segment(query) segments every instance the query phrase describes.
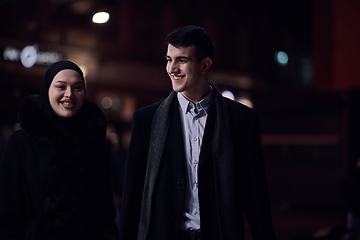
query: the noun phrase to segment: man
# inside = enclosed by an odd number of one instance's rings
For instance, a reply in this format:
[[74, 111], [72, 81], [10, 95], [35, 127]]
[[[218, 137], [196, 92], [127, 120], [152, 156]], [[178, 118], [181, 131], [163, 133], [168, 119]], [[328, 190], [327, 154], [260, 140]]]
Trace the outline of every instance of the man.
[[167, 48], [167, 71], [172, 83], [173, 91], [165, 100], [136, 111], [133, 116], [132, 135], [126, 169], [120, 224], [120, 240], [134, 239], [143, 240], [192, 240], [196, 239], [209, 240], [244, 240], [244, 213], [246, 214], [254, 239], [262, 239], [271, 240], [275, 239], [271, 215], [256, 112], [241, 104], [222, 97], [217, 88], [208, 82], [208, 72], [212, 64], [214, 45], [208, 33], [202, 28], [195, 26], [177, 28], [166, 38]]

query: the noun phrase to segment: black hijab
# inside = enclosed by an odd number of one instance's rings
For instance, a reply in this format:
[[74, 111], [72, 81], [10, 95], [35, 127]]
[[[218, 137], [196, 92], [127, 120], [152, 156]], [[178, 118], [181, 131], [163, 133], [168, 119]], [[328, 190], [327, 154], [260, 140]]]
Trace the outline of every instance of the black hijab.
[[48, 92], [54, 77], [56, 76], [56, 74], [63, 70], [68, 69], [74, 70], [74, 71], [78, 72], [82, 80], [84, 88], [84, 99], [85, 97], [85, 82], [84, 78], [83, 73], [79, 67], [74, 63], [70, 61], [64, 60], [62, 61], [56, 62], [49, 66], [44, 75], [41, 83], [40, 90], [40, 96], [43, 103], [46, 109], [53, 111], [53, 110], [50, 104]]

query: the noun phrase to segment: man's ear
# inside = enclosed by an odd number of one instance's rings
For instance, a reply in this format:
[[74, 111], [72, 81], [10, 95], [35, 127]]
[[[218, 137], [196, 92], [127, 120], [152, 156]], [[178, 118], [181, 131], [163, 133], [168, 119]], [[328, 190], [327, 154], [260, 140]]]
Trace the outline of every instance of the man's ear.
[[208, 57], [208, 58], [203, 59], [201, 62], [201, 74], [206, 74], [210, 68], [212, 64], [212, 59]]

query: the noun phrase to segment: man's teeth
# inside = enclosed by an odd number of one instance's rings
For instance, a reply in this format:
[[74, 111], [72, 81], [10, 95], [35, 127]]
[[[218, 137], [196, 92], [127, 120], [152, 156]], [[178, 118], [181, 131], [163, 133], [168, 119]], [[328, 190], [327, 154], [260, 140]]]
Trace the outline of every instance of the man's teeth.
[[181, 77], [179, 77], [173, 76], [174, 79], [177, 80], [181, 79]]

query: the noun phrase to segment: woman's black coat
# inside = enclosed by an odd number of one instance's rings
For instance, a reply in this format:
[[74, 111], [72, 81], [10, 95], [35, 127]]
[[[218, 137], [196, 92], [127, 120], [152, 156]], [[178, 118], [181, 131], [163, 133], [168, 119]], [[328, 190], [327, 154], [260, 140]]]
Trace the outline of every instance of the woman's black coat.
[[106, 146], [104, 140], [106, 133], [106, 123], [104, 115], [96, 105], [85, 100], [83, 107], [70, 121], [65, 121], [44, 108], [39, 96], [34, 95], [29, 98], [20, 111], [19, 118], [21, 125], [21, 130], [14, 132], [8, 139], [2, 152], [0, 164], [0, 239], [58, 239], [115, 239], [117, 232], [114, 222], [115, 212], [110, 185], [109, 160]]

